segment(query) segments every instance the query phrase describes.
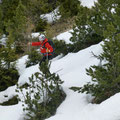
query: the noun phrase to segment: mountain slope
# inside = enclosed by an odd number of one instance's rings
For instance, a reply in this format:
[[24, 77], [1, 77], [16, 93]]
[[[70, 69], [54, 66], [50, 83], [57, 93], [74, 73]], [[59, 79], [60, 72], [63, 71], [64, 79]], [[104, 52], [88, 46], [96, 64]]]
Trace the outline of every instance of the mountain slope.
[[[69, 89], [70, 87], [75, 86], [81, 86], [85, 84], [86, 82], [91, 81], [91, 77], [86, 75], [86, 71], [85, 69], [92, 65], [98, 65], [99, 61], [95, 58], [93, 57], [91, 52], [93, 52], [97, 55], [101, 53], [102, 52], [101, 41], [101, 43], [92, 46], [76, 53], [70, 53], [64, 57], [63, 58], [59, 58], [59, 57], [52, 60], [52, 62], [50, 70], [51, 72], [55, 72], [58, 71], [57, 74], [59, 74], [61, 79], [64, 81], [62, 87], [65, 92], [67, 96], [63, 103], [59, 106], [55, 115], [45, 120], [119, 120], [120, 116], [120, 101], [119, 103], [120, 97], [120, 93], [119, 93], [115, 95], [98, 105], [94, 104], [91, 104], [91, 99], [93, 98], [89, 95], [84, 94], [76, 93]], [[22, 106], [20, 102], [19, 104], [11, 106], [0, 106], [0, 112], [1, 120], [23, 120], [24, 114], [22, 110]], [[28, 82], [28, 77], [30, 77], [34, 73], [39, 71], [38, 66], [38, 64], [30, 67], [29, 68], [25, 68], [25, 61], [27, 60], [27, 56], [25, 56], [18, 60], [17, 66], [18, 64], [18, 69], [20, 73], [19, 84], [24, 84], [22, 83]], [[0, 92], [0, 99], [1, 101], [5, 101], [4, 97], [3, 96], [8, 94], [8, 98], [15, 95], [15, 90], [16, 86], [13, 86], [9, 88], [6, 91]]]

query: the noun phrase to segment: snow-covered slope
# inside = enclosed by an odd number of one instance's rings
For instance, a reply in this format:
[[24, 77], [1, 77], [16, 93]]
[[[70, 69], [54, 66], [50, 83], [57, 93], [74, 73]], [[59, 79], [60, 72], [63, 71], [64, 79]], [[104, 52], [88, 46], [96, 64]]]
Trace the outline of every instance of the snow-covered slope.
[[[62, 85], [62, 87], [66, 94], [66, 98], [60, 106], [59, 106], [55, 115], [45, 120], [120, 120], [120, 93], [118, 93], [113, 96], [100, 104], [92, 104], [91, 102], [92, 98], [90, 95], [79, 93], [73, 92], [72, 90], [68, 89], [73, 86], [83, 86], [86, 82], [91, 81], [91, 77], [87, 75], [86, 74], [86, 68], [88, 68], [92, 65], [98, 65], [99, 61], [95, 58], [92, 56], [91, 52], [94, 52], [94, 54], [98, 55], [102, 52], [101, 41], [101, 43], [89, 47], [76, 53], [70, 53], [64, 57], [63, 58], [59, 57], [56, 58], [52, 60], [52, 62], [50, 70], [51, 72], [55, 72], [58, 71], [57, 73], [64, 82]], [[1, 106], [0, 104], [0, 120], [23, 120], [24, 116], [24, 113], [22, 109], [22, 105], [20, 102], [16, 105], [8, 106]], [[29, 82], [28, 76], [29, 77], [36, 72], [39, 72], [38, 64], [30, 67], [29, 68], [25, 68], [25, 63], [27, 59], [28, 56], [24, 56], [18, 60], [17, 65], [20, 75], [18, 82], [18, 84], [24, 84], [25, 82]], [[16, 90], [16, 85], [10, 87], [6, 90], [2, 92], [0, 92], [0, 103], [6, 101], [16, 95], [15, 88]], [[58, 39], [62, 39], [66, 41], [66, 43], [70, 43], [69, 39], [72, 35], [68, 31], [57, 36]], [[85, 6], [90, 7], [94, 5], [94, 1], [97, 1], [95, 0], [81, 0], [82, 5]], [[39, 33], [37, 33], [33, 36], [38, 36]], [[0, 39], [3, 41], [6, 39]], [[4, 96], [9, 96], [7, 97]]]
[[[59, 70], [61, 70], [57, 73], [61, 76], [60, 77], [64, 82], [62, 85], [63, 89], [65, 92], [67, 96], [63, 103], [59, 106], [55, 115], [45, 120], [119, 120], [120, 116], [120, 101], [119, 103], [120, 97], [120, 93], [117, 94], [113, 96], [107, 100], [98, 105], [94, 104], [91, 104], [90, 100], [91, 102], [92, 97], [89, 95], [84, 94], [76, 93], [69, 89], [70, 87], [75, 86], [81, 86], [85, 84], [86, 82], [91, 81], [91, 77], [86, 75], [86, 71], [85, 69], [92, 65], [98, 65], [99, 61], [95, 58], [92, 56], [91, 52], [93, 52], [97, 55], [101, 53], [103, 51], [102, 50], [101, 46], [102, 42], [100, 43], [92, 46], [76, 53], [70, 53], [64, 57], [59, 59], [56, 59], [58, 58], [52, 60], [51, 69], [50, 67], [51, 72], [55, 72]], [[0, 106], [0, 120], [23, 120], [24, 114], [22, 110], [22, 106], [20, 102], [19, 104], [11, 106]], [[17, 66], [18, 64], [18, 69], [20, 73], [19, 84], [24, 84], [22, 83], [28, 82], [28, 77], [29, 77], [36, 72], [40, 71], [39, 70], [37, 65], [27, 68], [25, 68], [25, 61], [27, 60], [27, 56], [25, 56], [18, 60]], [[2, 92], [0, 92], [0, 102], [8, 100], [3, 96], [8, 94], [8, 98], [10, 98], [16, 94], [15, 91], [16, 86], [13, 86]]]

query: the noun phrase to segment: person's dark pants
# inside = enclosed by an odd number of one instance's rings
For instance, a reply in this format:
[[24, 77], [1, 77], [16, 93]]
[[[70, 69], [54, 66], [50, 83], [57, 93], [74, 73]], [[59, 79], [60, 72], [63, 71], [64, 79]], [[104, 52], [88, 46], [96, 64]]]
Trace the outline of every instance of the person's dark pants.
[[39, 67], [42, 63], [43, 61], [44, 63], [47, 59], [50, 60], [53, 58], [53, 55], [49, 55], [47, 56], [43, 56], [43, 57], [40, 62], [39, 65]]

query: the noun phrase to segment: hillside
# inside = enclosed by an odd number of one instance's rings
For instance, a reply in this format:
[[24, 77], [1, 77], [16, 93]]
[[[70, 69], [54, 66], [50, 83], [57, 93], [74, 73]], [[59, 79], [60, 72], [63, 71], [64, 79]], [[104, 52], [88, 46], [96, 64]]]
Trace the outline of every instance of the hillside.
[[[50, 70], [47, 70], [45, 65], [43, 66], [44, 70], [42, 72], [42, 66], [39, 67], [38, 63], [34, 65], [31, 61], [31, 66], [26, 67], [26, 61], [30, 60], [30, 56], [32, 58], [38, 57], [41, 54], [36, 54], [36, 56], [32, 56], [32, 52], [36, 51], [38, 53], [39, 49], [30, 47], [29, 44], [25, 46], [26, 51], [16, 57], [19, 58], [14, 60], [14, 51], [13, 42], [11, 38], [17, 37], [19, 41], [19, 34], [13, 34], [15, 29], [5, 29], [10, 30], [10, 34], [1, 36], [0, 42], [4, 46], [0, 49], [1, 51], [0, 58], [0, 73], [4, 73], [2, 70], [7, 69], [9, 70], [10, 65], [13, 66], [15, 61], [15, 67], [19, 73], [18, 82], [4, 90], [1, 89], [0, 94], [0, 120], [25, 120], [24, 118], [28, 117], [26, 113], [28, 112], [23, 110], [28, 104], [27, 101], [23, 106], [23, 102], [17, 99], [24, 100], [28, 96], [27, 100], [32, 101], [30, 106], [31, 110], [29, 113], [31, 115], [35, 114], [35, 120], [42, 120], [45, 118], [44, 120], [120, 120], [120, 92], [119, 88], [120, 84], [120, 46], [119, 42], [120, 36], [120, 19], [119, 15], [120, 9], [120, 2], [115, 2], [114, 0], [110, 0], [109, 4], [105, 1], [99, 0], [95, 7], [92, 7], [97, 0], [80, 0], [82, 6], [78, 9], [80, 9], [78, 16], [69, 17], [66, 19], [64, 15], [72, 15], [72, 13], [65, 10], [66, 14], [62, 13], [63, 20], [59, 18], [62, 16], [55, 16], [55, 20], [52, 15], [57, 12], [58, 12], [58, 8], [52, 12], [42, 15], [43, 19], [45, 18], [50, 25], [46, 24], [47, 28], [45, 32], [46, 36], [52, 38], [56, 46], [55, 50], [59, 53], [51, 61]], [[53, 79], [55, 78], [51, 76], [55, 73], [56, 78], [60, 78], [60, 80], [64, 82], [60, 84], [60, 89], [54, 89], [64, 92], [59, 95], [63, 98], [63, 94], [66, 95], [62, 102], [55, 108], [57, 101], [58, 97], [55, 93], [54, 99], [55, 104], [49, 104], [53, 107], [49, 107], [46, 101], [48, 100], [48, 103], [52, 103], [52, 94], [49, 93], [54, 93], [53, 88], [58, 79]], [[25, 39], [26, 44], [29, 41], [38, 41], [37, 37], [42, 33], [40, 32], [36, 32], [30, 28], [31, 35], [22, 34], [25, 38], [26, 36], [31, 39]], [[73, 87], [79, 87], [83, 88], [85, 84], [88, 85], [83, 92], [76, 92], [69, 88]], [[7, 84], [6, 79], [9, 83], [9, 76], [7, 75], [2, 78], [2, 74], [1, 74], [1, 80]], [[21, 94], [15, 90], [20, 86], [22, 90]], [[5, 64], [8, 59], [8, 58], [12, 61], [8, 61], [8, 66]], [[7, 43], [7, 39], [11, 43], [6, 47]], [[37, 1], [32, 1], [37, 7]], [[42, 91], [37, 94], [37, 89], [37, 88]], [[30, 87], [31, 83], [35, 85], [35, 87]], [[44, 86], [45, 81], [48, 84]], [[11, 105], [9, 100], [13, 99], [12, 100]], [[9, 25], [13, 25], [12, 21]], [[39, 81], [36, 85], [35, 81]], [[33, 97], [36, 93], [37, 97]], [[96, 98], [100, 98], [97, 102]], [[49, 109], [50, 113], [45, 109]], [[36, 98], [35, 101], [31, 98]], [[73, 27], [75, 21], [76, 25]], [[23, 25], [19, 23], [20, 27]], [[74, 31], [73, 35], [70, 33]], [[50, 81], [51, 79], [56, 82]], [[57, 111], [54, 112], [53, 108]], [[41, 73], [45, 73], [45, 76]], [[48, 73], [50, 73], [50, 78], [48, 74]], [[44, 100], [44, 94], [46, 98]], [[36, 104], [36, 99], [38, 100]], [[9, 103], [6, 105], [7, 101]], [[23, 32], [24, 32], [20, 29], [19, 30]], [[17, 73], [14, 75], [17, 76]], [[47, 96], [50, 94], [50, 97]], [[49, 92], [45, 91], [49, 90]], [[104, 4], [106, 7], [105, 9]], [[46, 78], [49, 77], [50, 79]]]
[[[58, 73], [60, 77], [64, 82], [62, 86], [62, 87], [65, 92], [67, 96], [63, 103], [58, 107], [57, 111], [55, 116], [51, 117], [47, 120], [74, 120], [80, 120], [78, 119], [85, 120], [118, 120], [120, 116], [119, 115], [120, 110], [118, 106], [119, 106], [119, 101], [120, 95], [119, 93], [98, 105], [96, 104], [91, 104], [92, 97], [89, 95], [84, 94], [76, 93], [69, 89], [70, 87], [75, 86], [83, 86], [86, 82], [91, 81], [91, 77], [86, 75], [86, 71], [85, 69], [92, 65], [98, 65], [99, 61], [95, 58], [92, 56], [91, 52], [93, 52], [97, 55], [99, 55], [102, 51], [101, 44], [103, 43], [99, 43], [99, 44], [91, 46], [92, 47], [87, 48], [76, 53], [70, 53], [64, 57], [59, 59], [58, 58], [58, 57], [52, 60], [51, 69], [50, 67], [51, 72], [55, 72], [59, 70], [60, 70]], [[9, 117], [10, 115], [11, 120], [22, 120], [24, 114], [22, 111], [22, 107], [20, 102], [19, 104], [11, 106], [0, 106], [0, 112], [1, 120], [10, 120]], [[28, 56], [24, 56], [18, 60], [18, 67], [20, 75], [19, 82], [17, 83], [22, 84], [29, 81], [28, 80], [28, 76], [29, 77], [34, 73], [39, 71], [38, 66], [38, 65], [33, 66], [28, 68], [25, 68], [25, 62]], [[16, 86], [14, 86], [9, 88], [5, 91], [0, 93], [1, 102], [2, 100], [4, 101], [5, 99], [2, 99], [4, 95], [8, 95], [9, 97], [8, 98], [16, 94], [14, 90], [15, 90]]]

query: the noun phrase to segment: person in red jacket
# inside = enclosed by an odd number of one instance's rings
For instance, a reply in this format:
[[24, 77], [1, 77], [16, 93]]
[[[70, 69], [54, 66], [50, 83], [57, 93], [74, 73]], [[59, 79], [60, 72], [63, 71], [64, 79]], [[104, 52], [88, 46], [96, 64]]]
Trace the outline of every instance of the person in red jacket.
[[36, 46], [40, 46], [40, 51], [43, 55], [43, 57], [40, 62], [39, 65], [40, 66], [43, 61], [44, 63], [46, 59], [51, 60], [53, 57], [53, 49], [51, 45], [49, 43], [47, 38], [43, 35], [43, 34], [39, 36], [39, 42], [34, 42], [30, 43], [29, 41], [28, 45]]

